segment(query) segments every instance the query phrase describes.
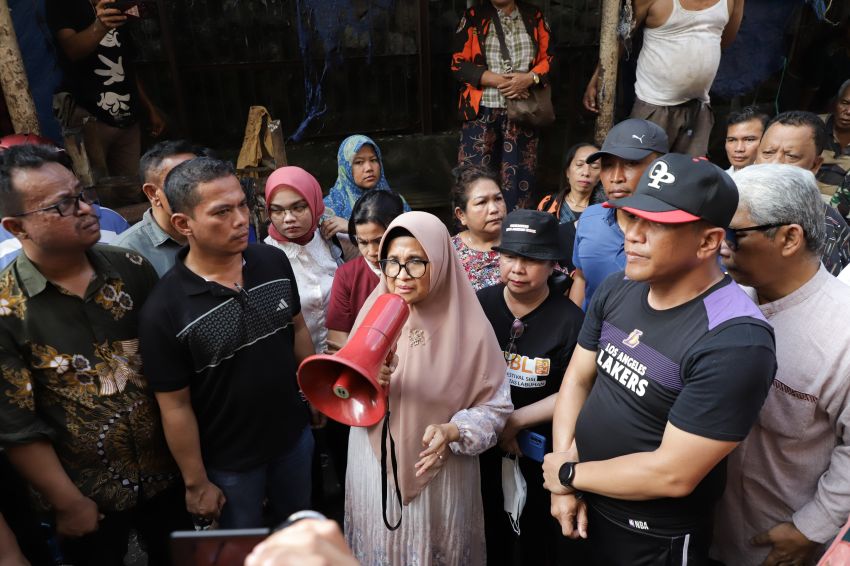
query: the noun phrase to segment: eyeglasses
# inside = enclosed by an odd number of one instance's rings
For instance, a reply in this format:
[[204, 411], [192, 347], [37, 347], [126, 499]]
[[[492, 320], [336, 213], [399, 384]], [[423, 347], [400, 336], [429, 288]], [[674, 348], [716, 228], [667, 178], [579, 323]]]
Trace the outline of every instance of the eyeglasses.
[[305, 202], [297, 203], [289, 208], [281, 208], [274, 206], [270, 206], [270, 215], [275, 216], [285, 216], [287, 212], [291, 214], [295, 217], [299, 217], [305, 214], [309, 210], [309, 206]]
[[509, 362], [513, 360], [517, 355], [516, 340], [522, 336], [526, 325], [519, 319], [515, 318], [511, 326], [509, 343], [504, 353], [505, 360]]
[[417, 279], [423, 277], [426, 271], [426, 267], [429, 261], [420, 259], [413, 259], [409, 260], [405, 263], [401, 263], [393, 259], [384, 259], [379, 261], [383, 274], [390, 278], [395, 278], [399, 276], [403, 268], [410, 278]]
[[738, 233], [754, 231], [763, 231], [788, 225], [791, 223], [785, 222], [774, 223], [750, 227], [733, 229], [734, 228], [725, 228], [725, 241], [730, 250], [735, 251], [738, 249]]
[[55, 210], [60, 216], [64, 217], [73, 216], [79, 211], [80, 201], [92, 206], [99, 217], [99, 208], [98, 210], [99, 201], [96, 191], [93, 187], [88, 187], [83, 189], [76, 195], [66, 197], [54, 204], [46, 207], [13, 215], [16, 217], [21, 217], [44, 211]]

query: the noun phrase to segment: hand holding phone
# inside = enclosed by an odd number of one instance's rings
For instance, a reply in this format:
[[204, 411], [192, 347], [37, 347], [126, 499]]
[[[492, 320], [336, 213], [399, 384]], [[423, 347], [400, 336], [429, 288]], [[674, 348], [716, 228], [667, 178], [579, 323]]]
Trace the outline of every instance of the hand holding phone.
[[140, 19], [153, 18], [157, 17], [156, 3], [144, 0], [106, 0], [103, 7], [112, 10], [116, 10], [127, 19]]
[[117, 2], [113, 0], [98, 0], [95, 10], [97, 21], [106, 28], [111, 30], [120, 27], [126, 23], [127, 17], [120, 8], [116, 7]]
[[523, 430], [518, 433], [517, 438], [520, 449], [523, 455], [535, 461], [542, 463], [547, 450], [547, 441], [546, 437], [537, 433], [527, 430]]

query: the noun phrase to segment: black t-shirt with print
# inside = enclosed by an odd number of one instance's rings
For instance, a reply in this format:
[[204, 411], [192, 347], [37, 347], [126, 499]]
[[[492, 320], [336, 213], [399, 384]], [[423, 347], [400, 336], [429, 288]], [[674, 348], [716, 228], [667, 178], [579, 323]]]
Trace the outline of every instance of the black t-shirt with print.
[[[525, 325], [522, 335], [515, 341], [517, 354], [508, 364], [506, 375], [511, 385], [511, 395], [514, 407], [519, 408], [535, 403], [558, 391], [578, 337], [584, 315], [580, 308], [564, 296], [552, 293], [532, 312], [520, 319]], [[503, 351], [507, 348], [510, 338], [510, 329], [515, 318], [505, 303], [503, 283], [479, 290], [477, 296], [488, 319], [492, 326]], [[551, 448], [552, 430], [551, 423], [545, 423], [529, 429], [546, 437]]]
[[[78, 61], [71, 61], [60, 52], [60, 57], [65, 74], [66, 86], [73, 95], [76, 103], [100, 120], [112, 126], [127, 127], [136, 122], [138, 114], [138, 92], [134, 67], [135, 49], [127, 27], [133, 22], [129, 22], [108, 32], [91, 54]], [[88, 0], [46, 0], [46, 19], [51, 32], [55, 36], [60, 29], [71, 29], [78, 33], [90, 26], [96, 19], [95, 9]]]
[[[594, 295], [578, 341], [583, 348], [596, 352], [597, 376], [591, 392], [578, 417], [575, 434], [580, 461], [600, 461], [634, 453], [654, 451], [660, 444], [668, 422], [682, 431], [714, 440], [739, 442], [745, 438], [756, 419], [772, 383], [777, 368], [773, 332], [755, 304], [728, 276], [698, 297], [678, 307], [661, 311], [653, 309], [648, 302], [649, 285], [627, 280], [621, 272], [608, 277]], [[632, 501], [620, 500], [588, 493], [588, 502], [611, 521], [643, 533], [673, 536], [704, 526], [725, 485], [725, 460], [716, 466], [687, 497]]]
[[203, 279], [184, 265], [188, 246], [179, 251], [175, 266], [159, 281], [141, 311], [140, 338], [145, 375], [154, 391], [167, 392], [190, 387], [192, 405], [198, 422], [203, 460], [209, 468], [227, 471], [243, 471], [264, 464], [294, 443], [308, 423], [308, 412], [297, 386], [294, 350], [293, 317], [300, 313], [300, 302], [294, 275], [286, 255], [274, 247], [250, 243], [243, 255], [243, 288], [240, 292]]

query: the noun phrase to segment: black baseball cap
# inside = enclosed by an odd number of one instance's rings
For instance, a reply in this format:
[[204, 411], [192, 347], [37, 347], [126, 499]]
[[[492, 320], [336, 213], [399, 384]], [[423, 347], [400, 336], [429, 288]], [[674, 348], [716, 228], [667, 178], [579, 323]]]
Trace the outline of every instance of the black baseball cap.
[[565, 243], [561, 235], [558, 219], [550, 213], [539, 211], [520, 209], [508, 214], [503, 221], [501, 243], [497, 246], [493, 246], [493, 250], [533, 259], [559, 261], [565, 259], [566, 253]]
[[610, 200], [602, 204], [607, 208], [620, 208], [636, 216], [658, 223], [677, 224], [704, 220], [715, 226], [727, 228], [737, 209], [739, 196], [735, 183], [727, 173], [703, 157], [698, 158], [683, 154], [671, 153], [654, 160], [642, 174], [634, 194], [625, 198]]
[[668, 137], [665, 131], [655, 123], [641, 119], [630, 118], [615, 125], [608, 133], [600, 150], [588, 156], [586, 161], [590, 163], [600, 159], [605, 153], [631, 161], [639, 161], [654, 152], [665, 154], [669, 151]]

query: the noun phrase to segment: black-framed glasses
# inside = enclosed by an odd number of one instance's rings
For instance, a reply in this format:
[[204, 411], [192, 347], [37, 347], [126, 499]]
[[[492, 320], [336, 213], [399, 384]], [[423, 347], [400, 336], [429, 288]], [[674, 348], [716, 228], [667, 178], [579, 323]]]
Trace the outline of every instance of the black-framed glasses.
[[285, 216], [287, 212], [291, 213], [295, 217], [300, 217], [306, 213], [309, 209], [309, 205], [304, 202], [300, 202], [288, 208], [281, 208], [273, 205], [269, 207], [269, 214], [275, 216]]
[[774, 223], [742, 228], [725, 228], [725, 241], [730, 250], [735, 251], [738, 249], [738, 233], [756, 231], [763, 231], [788, 225], [791, 224], [788, 222], [782, 222], [778, 223]]
[[420, 259], [410, 259], [405, 263], [401, 263], [394, 259], [383, 259], [379, 261], [382, 273], [387, 277], [392, 278], [398, 277], [403, 268], [410, 278], [417, 279], [423, 277], [426, 271], [426, 267], [429, 261]]
[[524, 333], [525, 325], [519, 318], [515, 318], [511, 326], [508, 345], [504, 353], [505, 359], [509, 362], [513, 360], [517, 355], [516, 340], [520, 338]]
[[97, 208], [99, 201], [96, 191], [93, 187], [86, 187], [76, 195], [69, 196], [65, 197], [53, 205], [13, 215], [16, 217], [21, 217], [40, 212], [44, 212], [54, 210], [62, 217], [74, 216], [79, 210], [79, 204], [81, 201], [94, 207], [99, 217], [99, 211]]

